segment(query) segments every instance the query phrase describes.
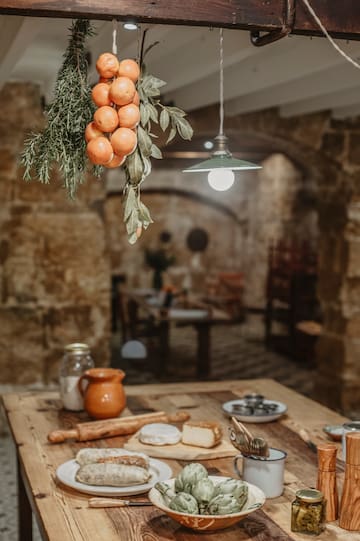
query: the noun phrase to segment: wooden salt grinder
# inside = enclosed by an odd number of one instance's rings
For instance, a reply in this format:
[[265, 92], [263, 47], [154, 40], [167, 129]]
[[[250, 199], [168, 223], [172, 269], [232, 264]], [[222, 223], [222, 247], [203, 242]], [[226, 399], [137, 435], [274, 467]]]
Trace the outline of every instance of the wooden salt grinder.
[[337, 446], [334, 444], [329, 444], [325, 443], [317, 446], [318, 456], [318, 469], [317, 486], [316, 488], [322, 492], [326, 501], [326, 510], [325, 521], [330, 522], [335, 521], [338, 517], [338, 496], [336, 476], [336, 462]]
[[340, 517], [339, 524], [341, 528], [352, 531], [360, 531], [360, 432], [346, 433], [346, 460], [344, 484], [340, 508]]

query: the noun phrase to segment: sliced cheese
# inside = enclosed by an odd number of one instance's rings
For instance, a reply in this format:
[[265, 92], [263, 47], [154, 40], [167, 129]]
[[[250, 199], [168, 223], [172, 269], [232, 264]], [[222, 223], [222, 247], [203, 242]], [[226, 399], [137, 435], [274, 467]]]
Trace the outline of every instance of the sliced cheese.
[[187, 422], [183, 424], [182, 441], [183, 444], [207, 448], [211, 448], [214, 447], [220, 443], [222, 436], [222, 431], [221, 427], [218, 423], [206, 422], [197, 422]]
[[145, 444], [154, 445], [168, 445], [177, 444], [181, 439], [181, 432], [174, 426], [169, 424], [161, 423], [152, 423], [142, 427], [139, 433], [139, 441]]

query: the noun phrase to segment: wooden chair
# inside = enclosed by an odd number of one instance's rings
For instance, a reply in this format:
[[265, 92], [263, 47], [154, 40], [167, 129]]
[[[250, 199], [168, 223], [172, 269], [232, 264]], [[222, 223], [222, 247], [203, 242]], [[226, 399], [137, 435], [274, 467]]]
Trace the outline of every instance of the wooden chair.
[[220, 272], [215, 276], [208, 279], [206, 284], [207, 288], [207, 295], [206, 300], [227, 312], [231, 316], [232, 320], [238, 320], [243, 318], [244, 312], [243, 302], [244, 280], [244, 275], [240, 272]]
[[[319, 305], [316, 294], [317, 278], [317, 257], [307, 243], [286, 242], [282, 240], [270, 247], [266, 291], [267, 300], [265, 314], [265, 341], [268, 346], [281, 345], [281, 337], [273, 333], [273, 324], [277, 322], [282, 323], [287, 331], [282, 349], [296, 358], [299, 348], [299, 331], [296, 325], [302, 320], [319, 320]], [[312, 347], [304, 348], [308, 353], [308, 357], [312, 355], [314, 347], [314, 341], [312, 337]], [[301, 340], [306, 341], [305, 335], [300, 340], [301, 345]]]

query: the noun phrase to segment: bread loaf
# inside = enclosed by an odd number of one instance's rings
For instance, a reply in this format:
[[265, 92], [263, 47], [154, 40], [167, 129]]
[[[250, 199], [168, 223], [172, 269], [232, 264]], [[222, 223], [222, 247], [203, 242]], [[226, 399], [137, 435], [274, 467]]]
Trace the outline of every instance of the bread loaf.
[[145, 454], [139, 453], [134, 453], [118, 448], [83, 448], [76, 454], [76, 460], [79, 464], [81, 466], [94, 463], [109, 463], [131, 465], [142, 467], [148, 470], [149, 464], [149, 459]]
[[207, 448], [212, 448], [219, 444], [222, 438], [222, 430], [220, 424], [213, 422], [192, 422], [187, 422], [183, 424], [182, 439], [183, 444]]
[[76, 473], [76, 480], [81, 483], [97, 486], [113, 486], [117, 487], [137, 485], [143, 484], [148, 482], [152, 474], [148, 470], [141, 467], [120, 464], [102, 463], [82, 465]]

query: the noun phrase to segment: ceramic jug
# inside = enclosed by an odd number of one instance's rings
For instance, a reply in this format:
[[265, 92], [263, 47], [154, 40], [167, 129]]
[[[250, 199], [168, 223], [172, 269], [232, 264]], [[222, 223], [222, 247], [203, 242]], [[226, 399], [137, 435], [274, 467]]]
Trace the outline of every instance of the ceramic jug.
[[[126, 403], [126, 399], [124, 389], [122, 384], [125, 374], [122, 370], [109, 368], [93, 368], [84, 372], [79, 380], [78, 385], [79, 390], [84, 398], [84, 408], [90, 416], [96, 419], [103, 419], [117, 417], [125, 407]], [[85, 389], [84, 380], [89, 383]]]

